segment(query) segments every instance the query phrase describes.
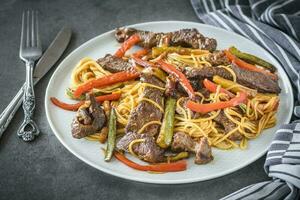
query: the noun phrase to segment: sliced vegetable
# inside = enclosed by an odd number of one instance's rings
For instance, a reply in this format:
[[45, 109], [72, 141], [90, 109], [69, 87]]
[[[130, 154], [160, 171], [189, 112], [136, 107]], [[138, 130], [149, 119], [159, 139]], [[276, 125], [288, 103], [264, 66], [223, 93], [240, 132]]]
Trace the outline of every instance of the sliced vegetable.
[[176, 155], [174, 156], [169, 156], [168, 155], [167, 160], [172, 162], [184, 159], [184, 158], [188, 158], [189, 156], [189, 152], [181, 152]]
[[176, 99], [169, 97], [168, 99], [167, 97], [165, 109], [164, 116], [161, 128], [158, 136], [156, 142], [160, 147], [165, 149], [166, 148], [170, 146], [172, 141], [173, 135], [174, 124], [174, 120], [176, 104]]
[[[77, 103], [73, 104], [70, 104], [59, 101], [57, 98], [53, 97], [50, 98], [50, 99], [53, 104], [63, 109], [71, 111], [77, 111], [81, 105], [82, 106], [85, 102], [86, 101], [81, 101]], [[122, 93], [118, 92], [116, 93], [109, 94], [107, 95], [99, 96], [95, 98], [98, 103], [102, 102], [107, 100], [108, 101], [118, 100], [120, 98], [121, 94]]]
[[[207, 79], [206, 78], [203, 82], [204, 87], [211, 92], [215, 93], [217, 90], [217, 88], [218, 86], [212, 82]], [[220, 88], [220, 92], [223, 93], [227, 94], [230, 97], [234, 97], [234, 94], [223, 88]]]
[[154, 63], [152, 63], [148, 61], [143, 60], [137, 57], [133, 56], [133, 59], [135, 63], [142, 66], [146, 68], [149, 67], [154, 67]]
[[74, 97], [76, 98], [80, 97], [80, 95], [91, 90], [91, 89], [96, 88], [102, 87], [114, 84], [116, 83], [128, 81], [134, 79], [138, 77], [139, 75], [138, 73], [121, 71], [123, 72], [118, 72], [107, 76], [91, 80], [77, 87], [77, 88], [74, 92]]
[[187, 163], [185, 160], [177, 161], [179, 162], [168, 163], [164, 163], [149, 165], [141, 165], [132, 161], [128, 159], [122, 154], [118, 152], [115, 152], [114, 155], [117, 159], [126, 165], [134, 169], [142, 171], [162, 172], [172, 172], [183, 171], [187, 169]]
[[233, 46], [229, 48], [230, 53], [241, 59], [246, 61], [247, 62], [251, 64], [256, 64], [265, 68], [271, 71], [271, 72], [275, 72], [276, 70], [276, 68], [270, 63], [258, 57], [248, 53], [242, 52], [235, 47]]
[[[67, 96], [71, 98], [71, 99], [78, 100], [85, 100], [86, 97], [84, 96], [86, 95], [82, 95], [77, 98], [75, 98], [73, 93], [75, 92], [70, 88], [67, 88], [66, 91]], [[94, 94], [96, 96], [100, 96], [95, 94]]]
[[110, 161], [111, 157], [113, 156], [114, 150], [116, 143], [116, 137], [117, 133], [116, 124], [117, 117], [116, 116], [115, 109], [113, 108], [112, 107], [109, 118], [109, 123], [108, 128], [109, 128], [108, 132], [107, 145], [105, 153], [105, 161]]
[[133, 57], [135, 57], [139, 58], [144, 56], [148, 54], [149, 50], [147, 49], [141, 49], [132, 54]]
[[120, 57], [120, 58], [124, 56], [126, 52], [126, 51], [139, 42], [140, 42], [140, 39], [139, 35], [135, 34], [134, 34], [125, 41], [123, 43], [120, 48], [116, 51], [115, 56]]
[[188, 101], [186, 106], [193, 111], [203, 113], [207, 113], [212, 111], [236, 106], [247, 101], [247, 94], [243, 92], [237, 94], [239, 95], [227, 101], [223, 101], [214, 103], [202, 104], [196, 103], [190, 100]]
[[263, 69], [259, 68], [254, 65], [248, 63], [238, 58], [234, 55], [232, 54], [227, 50], [225, 50], [226, 57], [232, 62], [234, 63], [239, 67], [246, 70], [253, 71], [257, 72], [262, 73], [268, 76], [274, 80], [276, 80], [278, 79], [277, 75], [274, 74], [270, 72]]
[[178, 80], [187, 93], [188, 93], [189, 97], [189, 98], [194, 99], [195, 97], [195, 93], [189, 81], [182, 72], [178, 71], [173, 65], [166, 63], [161, 60], [157, 61], [157, 62], [162, 69], [168, 73], [175, 76]]
[[107, 140], [108, 132], [108, 128], [107, 127], [103, 127], [101, 130], [100, 135], [99, 133], [99, 138], [98, 138], [100, 143], [104, 144]]
[[[213, 76], [213, 81], [218, 84], [225, 88], [225, 89], [230, 90], [237, 93], [238, 92], [246, 92], [248, 97], [249, 96], [254, 97], [257, 93], [257, 91], [253, 89], [249, 88], [246, 87], [234, 82], [223, 78], [219, 76]], [[226, 88], [231, 88], [229, 89]]]
[[154, 67], [148, 67], [142, 70], [143, 73], [150, 73], [157, 77], [159, 79], [164, 82], [166, 82], [167, 74], [165, 72], [158, 68]]
[[153, 47], [152, 50], [152, 57], [154, 57], [154, 58], [166, 52], [167, 53], [176, 53], [184, 55], [188, 55], [192, 54], [199, 55], [207, 53], [209, 53], [210, 52], [206, 50], [196, 49], [187, 48], [179, 47], [169, 47], [163, 46], [161, 47]]

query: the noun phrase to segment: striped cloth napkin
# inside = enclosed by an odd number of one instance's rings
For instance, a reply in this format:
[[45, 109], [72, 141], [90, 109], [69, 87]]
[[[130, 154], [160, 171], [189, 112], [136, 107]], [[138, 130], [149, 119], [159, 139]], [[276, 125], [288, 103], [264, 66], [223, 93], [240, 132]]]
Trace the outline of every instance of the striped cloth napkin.
[[[300, 103], [300, 79], [299, 75], [300, 65], [300, 0], [201, 0], [191, 0], [192, 5], [197, 15], [203, 22], [235, 32], [248, 38], [263, 47], [268, 51], [281, 63], [288, 75], [294, 87], [294, 91]], [[224, 200], [248, 200], [268, 199], [272, 200], [283, 199], [289, 200], [296, 199], [300, 199], [300, 123], [295, 121], [294, 123], [282, 125], [277, 131], [274, 139], [268, 151], [264, 168], [266, 172], [272, 180], [251, 185], [241, 189], [221, 199]]]

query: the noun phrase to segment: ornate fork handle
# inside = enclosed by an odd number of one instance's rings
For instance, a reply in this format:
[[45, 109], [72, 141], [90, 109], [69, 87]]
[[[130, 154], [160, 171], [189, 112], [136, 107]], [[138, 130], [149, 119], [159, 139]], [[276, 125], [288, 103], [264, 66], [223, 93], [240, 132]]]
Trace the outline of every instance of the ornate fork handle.
[[33, 84], [33, 75], [34, 61], [29, 61], [27, 62], [26, 63], [26, 81], [24, 91], [23, 101], [24, 119], [23, 123], [21, 125], [18, 130], [18, 135], [20, 138], [21, 136], [24, 141], [32, 141], [39, 133], [40, 132], [36, 124], [32, 119], [33, 114], [35, 106], [35, 98]]

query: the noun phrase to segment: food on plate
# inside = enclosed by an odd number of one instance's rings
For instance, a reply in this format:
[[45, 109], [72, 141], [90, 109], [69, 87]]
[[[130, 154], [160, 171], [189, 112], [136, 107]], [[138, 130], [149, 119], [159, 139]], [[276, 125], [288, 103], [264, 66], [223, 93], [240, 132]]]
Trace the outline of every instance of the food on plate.
[[[280, 90], [276, 69], [272, 64], [254, 55], [244, 52], [233, 46], [222, 50], [217, 50], [217, 41], [202, 34], [196, 29], [186, 29], [165, 33], [159, 33], [131, 28], [117, 28], [115, 34], [115, 39], [122, 44], [116, 51], [95, 60], [90, 58], [82, 58], [73, 70], [71, 77], [71, 84], [67, 89], [67, 97], [79, 102], [73, 104], [65, 103], [51, 96], [51, 100], [53, 104], [63, 109], [76, 112], [71, 123], [72, 136], [78, 139], [82, 138], [99, 141], [106, 144], [104, 159], [108, 162], [114, 162], [113, 157], [130, 167], [141, 171], [168, 172], [187, 170], [187, 164], [186, 160], [190, 155], [194, 155], [194, 163], [198, 165], [209, 163], [213, 160], [213, 148], [226, 150], [236, 148], [246, 149], [248, 145], [248, 140], [256, 138], [266, 129], [276, 125], [276, 114], [278, 107]], [[128, 159], [127, 153], [147, 163], [147, 165], [137, 163]]]

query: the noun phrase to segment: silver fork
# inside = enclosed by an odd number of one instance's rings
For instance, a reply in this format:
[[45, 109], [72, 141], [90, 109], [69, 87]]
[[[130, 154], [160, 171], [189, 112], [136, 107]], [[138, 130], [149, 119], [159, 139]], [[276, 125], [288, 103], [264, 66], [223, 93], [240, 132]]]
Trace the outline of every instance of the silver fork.
[[28, 11], [23, 11], [22, 22], [21, 42], [20, 47], [20, 58], [25, 62], [26, 66], [26, 78], [24, 90], [23, 100], [24, 120], [18, 130], [18, 136], [22, 138], [25, 141], [32, 141], [40, 132], [36, 124], [32, 119], [33, 114], [35, 106], [35, 98], [33, 84], [33, 72], [36, 60], [40, 58], [42, 54], [42, 50], [41, 45], [38, 28], [38, 15], [37, 11]]

